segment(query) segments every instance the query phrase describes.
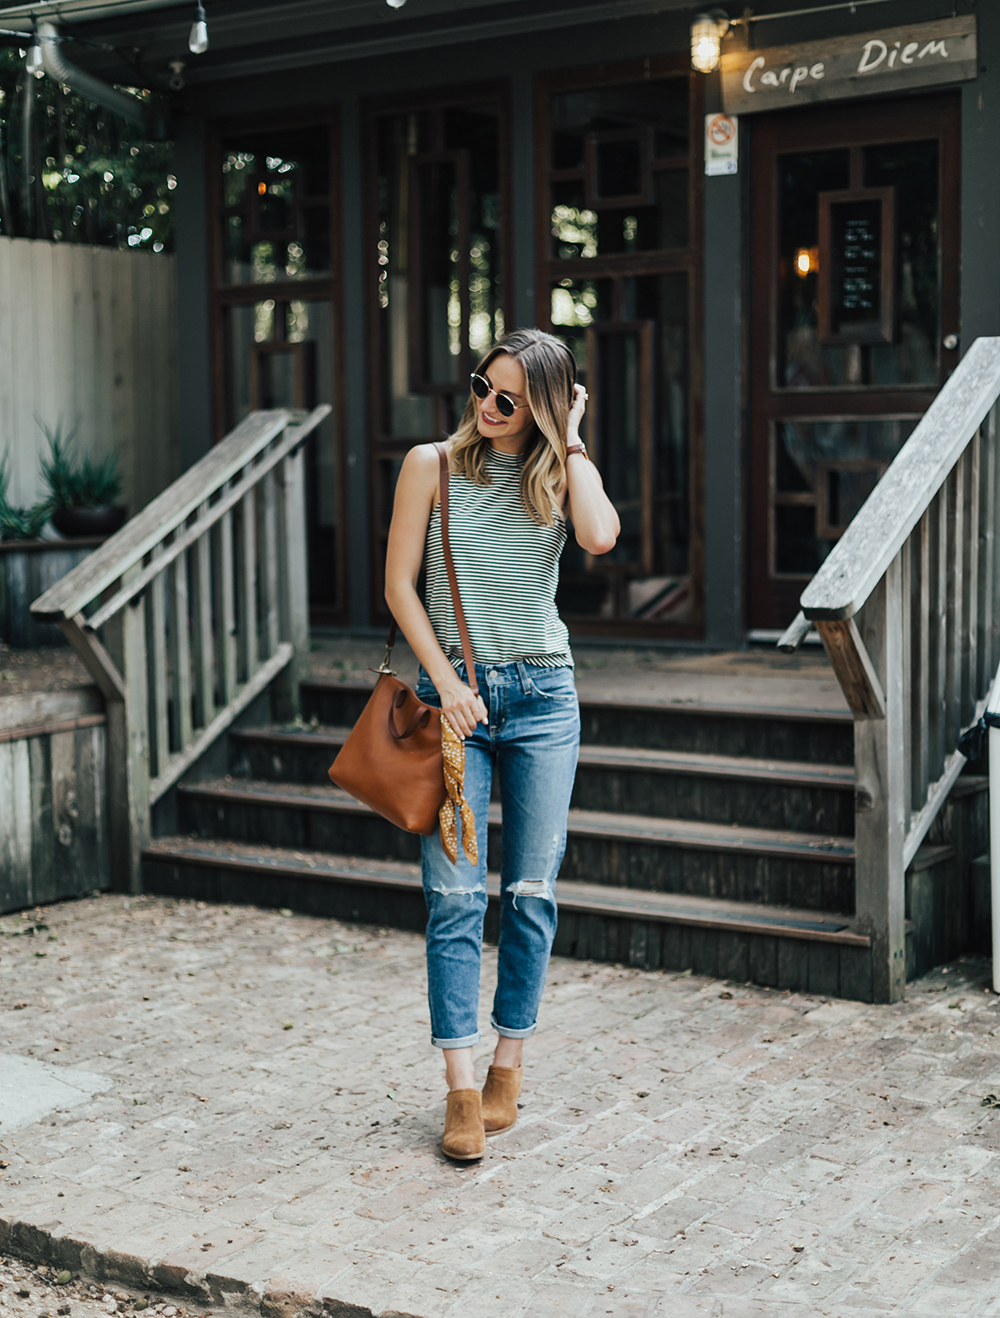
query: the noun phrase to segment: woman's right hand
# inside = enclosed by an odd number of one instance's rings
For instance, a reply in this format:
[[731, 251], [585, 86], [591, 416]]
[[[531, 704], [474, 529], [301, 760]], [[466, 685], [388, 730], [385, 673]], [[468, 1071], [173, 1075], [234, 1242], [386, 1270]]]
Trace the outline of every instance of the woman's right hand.
[[473, 735], [478, 722], [488, 724], [488, 713], [482, 699], [478, 693], [474, 693], [469, 686], [457, 678], [438, 690], [442, 710], [455, 732], [463, 739]]

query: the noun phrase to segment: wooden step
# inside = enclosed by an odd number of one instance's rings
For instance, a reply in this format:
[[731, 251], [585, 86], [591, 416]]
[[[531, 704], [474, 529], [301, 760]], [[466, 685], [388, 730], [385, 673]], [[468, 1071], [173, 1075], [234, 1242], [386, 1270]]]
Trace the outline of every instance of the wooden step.
[[[663, 892], [676, 892], [813, 909], [850, 910], [853, 906], [853, 838], [572, 808], [568, 820], [568, 848], [561, 875], [568, 879]], [[419, 859], [419, 839], [393, 827], [366, 807], [332, 785], [300, 784], [231, 778], [183, 785], [177, 789], [180, 829], [202, 836], [408, 861]], [[499, 804], [490, 805], [490, 865], [498, 866]]]
[[[648, 772], [766, 782], [771, 785], [826, 787], [852, 792], [854, 787], [854, 772], [851, 766], [780, 760], [636, 747], [585, 744], [580, 747], [579, 764], [594, 768], [642, 770]], [[234, 730], [230, 735], [237, 744], [322, 750], [334, 757], [350, 733], [350, 727], [321, 725], [300, 729], [281, 724]]]
[[[555, 950], [558, 954], [624, 962], [650, 969], [686, 970], [768, 985], [866, 999], [870, 997], [869, 938], [855, 928], [852, 916], [831, 912], [776, 907], [559, 880], [560, 925]], [[228, 841], [168, 837], [155, 840], [144, 853], [146, 891], [220, 901], [286, 907], [338, 918], [422, 930], [425, 914], [419, 865]], [[499, 875], [487, 877], [491, 909], [487, 919], [487, 937], [497, 938]]]
[[[632, 697], [617, 700], [608, 696], [595, 699], [581, 698], [582, 734], [584, 743], [680, 750], [736, 756], [748, 755], [796, 761], [848, 765], [853, 764], [853, 722], [849, 713], [830, 710], [664, 700], [658, 697], [640, 701]], [[334, 677], [314, 677], [301, 685], [304, 712], [327, 724], [352, 726], [371, 694], [371, 685], [362, 681], [343, 682]]]
[[[852, 767], [637, 747], [583, 745], [581, 749], [572, 805], [582, 809], [616, 812], [626, 809], [632, 813], [787, 830], [852, 835], [854, 826], [854, 776]], [[326, 773], [350, 731], [345, 726], [299, 729], [276, 726], [235, 730], [231, 735], [230, 769], [232, 776], [318, 784], [326, 782]]]
[[[609, 838], [625, 841], [671, 843], [691, 848], [780, 855], [805, 860], [824, 859], [851, 865], [854, 859], [854, 839], [739, 826], [722, 827], [697, 821], [665, 819], [637, 815], [573, 809], [569, 810], [569, 834], [590, 838]], [[376, 812], [333, 785], [274, 783], [265, 780], [229, 779], [182, 785], [178, 791], [184, 798], [261, 807], [289, 808], [324, 813], [357, 815], [378, 819]], [[489, 824], [499, 826], [503, 820], [499, 803], [490, 802]]]

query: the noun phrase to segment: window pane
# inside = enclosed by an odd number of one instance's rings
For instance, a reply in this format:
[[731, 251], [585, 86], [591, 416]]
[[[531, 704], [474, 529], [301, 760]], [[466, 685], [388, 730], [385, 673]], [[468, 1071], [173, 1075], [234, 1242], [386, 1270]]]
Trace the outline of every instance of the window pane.
[[808, 576], [815, 572], [915, 427], [919, 418], [904, 418], [805, 420], [776, 423], [774, 439], [774, 571], [779, 574]]
[[221, 190], [224, 256], [223, 284], [240, 284], [322, 276], [330, 273], [330, 221], [329, 128], [322, 126], [233, 135], [223, 141]]
[[563, 93], [553, 96], [552, 168], [575, 171], [578, 177], [551, 180], [552, 254], [559, 259], [590, 258], [635, 252], [686, 247], [689, 240], [689, 181], [687, 169], [665, 168], [667, 159], [688, 153], [688, 79], [674, 78], [654, 82]]
[[[552, 289], [552, 326], [574, 349], [591, 401], [585, 423], [586, 436], [622, 522], [622, 533], [614, 551], [591, 562], [571, 537], [564, 556], [559, 598], [565, 613], [581, 617], [644, 620], [657, 623], [686, 621], [690, 616], [689, 546], [688, 305], [687, 276], [681, 273], [589, 281], [562, 281]], [[616, 300], [612, 298], [613, 282], [619, 285]]]
[[[938, 233], [938, 142], [932, 140], [864, 147], [863, 155], [863, 189], [892, 187], [895, 217], [893, 285], [895, 308], [891, 342], [821, 343], [819, 327], [819, 194], [846, 191], [850, 185], [849, 149], [784, 154], [780, 159], [780, 262], [779, 385], [791, 388], [854, 386], [931, 385], [937, 383], [940, 300]], [[855, 192], [853, 199], [835, 200], [831, 208], [833, 251], [842, 256], [847, 221], [874, 233], [881, 225], [881, 205]], [[854, 306], [845, 308], [831, 307], [833, 329], [848, 327], [861, 313]], [[881, 278], [859, 268], [866, 284], [878, 284]], [[878, 323], [878, 306], [866, 310], [873, 325]], [[877, 254], [868, 261], [875, 270]], [[843, 281], [833, 280], [838, 291]]]
[[[286, 302], [268, 301], [225, 309], [229, 429], [256, 408], [310, 409], [320, 403], [334, 404], [334, 349], [332, 309], [327, 300], [294, 300]], [[315, 608], [338, 610], [341, 505], [339, 444], [335, 410], [316, 429], [306, 448], [307, 533], [309, 550], [310, 602]]]
[[382, 115], [376, 126], [378, 221], [376, 259], [382, 405], [380, 433], [383, 438], [432, 439], [455, 427], [468, 398], [467, 378], [474, 362], [506, 331], [502, 298], [502, 236], [499, 107], [490, 104]]

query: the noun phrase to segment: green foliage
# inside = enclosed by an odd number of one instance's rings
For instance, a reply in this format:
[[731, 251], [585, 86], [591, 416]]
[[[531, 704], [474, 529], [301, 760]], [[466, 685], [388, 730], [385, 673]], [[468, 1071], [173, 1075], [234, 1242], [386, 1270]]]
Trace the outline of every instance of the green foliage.
[[10, 474], [9, 453], [5, 453], [0, 461], [0, 541], [17, 541], [37, 539], [51, 512], [51, 504], [47, 499], [29, 508], [16, 507], [10, 504], [7, 497]]
[[[24, 52], [16, 47], [0, 48], [0, 233], [116, 247], [171, 250], [173, 238], [172, 196], [176, 183], [173, 173], [173, 143], [146, 142], [141, 128], [46, 77], [36, 78], [26, 71]], [[33, 132], [29, 160], [24, 159], [24, 108], [31, 83]], [[149, 92], [138, 92], [139, 100], [148, 100]]]
[[103, 507], [114, 505], [121, 494], [121, 477], [119, 472], [117, 455], [111, 455], [99, 461], [92, 459], [89, 455], [78, 461], [71, 452], [76, 433], [76, 427], [63, 437], [61, 424], [53, 430], [40, 423], [49, 445], [49, 457], [41, 460], [42, 475], [50, 491], [48, 505], [51, 509]]

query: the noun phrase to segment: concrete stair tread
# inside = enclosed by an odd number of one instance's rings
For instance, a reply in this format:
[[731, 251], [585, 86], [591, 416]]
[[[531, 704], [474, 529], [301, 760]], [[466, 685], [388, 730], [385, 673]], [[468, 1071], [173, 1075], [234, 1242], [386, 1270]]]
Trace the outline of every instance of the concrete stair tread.
[[[853, 790], [855, 783], [853, 767], [847, 766], [724, 755], [720, 754], [605, 745], [584, 744], [580, 750], [579, 765], [596, 769], [638, 770], [696, 777], [720, 778], [785, 785]], [[319, 747], [328, 749], [332, 758], [348, 736], [351, 728], [326, 725], [303, 729], [275, 725], [236, 731], [232, 735], [236, 741], [251, 741], [288, 746]]]
[[[809, 722], [836, 723], [849, 728], [853, 722], [851, 711], [822, 707], [815, 708], [778, 705], [696, 700], [685, 698], [674, 699], [656, 694], [638, 696], [633, 692], [625, 691], [620, 694], [604, 691], [599, 696], [581, 692], [580, 701], [583, 708], [611, 708], [625, 710], [648, 710], [667, 711], [701, 716], [710, 715]], [[370, 694], [376, 682], [363, 680], [343, 681], [337, 677], [317, 674], [302, 683], [302, 691], [335, 691], [351, 695]]]
[[[558, 901], [562, 912], [605, 915], [770, 936], [836, 943], [847, 946], [869, 947], [870, 939], [856, 929], [852, 916], [832, 912], [792, 909], [678, 894], [666, 894], [559, 879]], [[344, 882], [398, 891], [422, 891], [420, 865], [229, 841], [166, 837], [153, 841], [143, 854], [151, 862], [262, 871], [278, 877], [306, 878], [320, 882]], [[495, 900], [500, 892], [499, 874], [488, 875], [488, 891]]]
[[[571, 836], [674, 845], [695, 849], [733, 851], [850, 864], [855, 860], [854, 839], [847, 837], [807, 833], [579, 809], [569, 810], [569, 831]], [[374, 814], [370, 809], [333, 785], [284, 783], [242, 778], [229, 778], [179, 785], [179, 795], [238, 805], [259, 805], [331, 812]], [[490, 823], [501, 823], [500, 805], [490, 804]]]

